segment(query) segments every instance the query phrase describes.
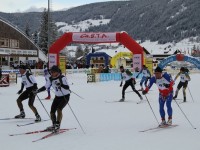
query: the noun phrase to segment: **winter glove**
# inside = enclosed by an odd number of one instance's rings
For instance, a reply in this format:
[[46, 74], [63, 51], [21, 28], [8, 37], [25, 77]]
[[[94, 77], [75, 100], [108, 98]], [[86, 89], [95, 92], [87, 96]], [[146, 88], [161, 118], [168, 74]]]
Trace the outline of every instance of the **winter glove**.
[[135, 77], [138, 78], [138, 75]]
[[143, 96], [144, 95], [148, 93], [149, 89], [147, 86], [146, 89], [142, 91]]
[[34, 89], [33, 91], [32, 89], [32, 93], [35, 97], [37, 94], [38, 93], [39, 93], [37, 89]]
[[46, 87], [44, 86], [35, 91], [36, 93], [36, 94], [46, 90]]
[[122, 83], [121, 81], [120, 87], [122, 87]]
[[17, 93], [17, 94], [21, 94], [23, 90], [19, 90]]

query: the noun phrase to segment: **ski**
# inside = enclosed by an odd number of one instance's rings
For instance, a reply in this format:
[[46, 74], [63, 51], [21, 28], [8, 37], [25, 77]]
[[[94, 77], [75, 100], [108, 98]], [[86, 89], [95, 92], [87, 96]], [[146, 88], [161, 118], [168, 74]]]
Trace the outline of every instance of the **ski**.
[[118, 100], [114, 101], [104, 101], [107, 103], [113, 103], [120, 102], [118, 103], [130, 102], [129, 100], [122, 101]]
[[121, 102], [119, 100], [117, 101], [118, 100], [114, 101], [105, 101], [106, 103], [110, 103]]
[[[121, 100], [118, 100], [114, 101], [105, 101], [105, 103], [115, 103], [120, 102], [118, 103], [130, 102], [130, 100], [120, 101]], [[139, 104], [145, 101], [146, 100], [141, 100], [135, 103]]]
[[[57, 132], [52, 132], [36, 140], [31, 141], [34, 142], [35, 142], [43, 140], [53, 136], [58, 135], [67, 131], [69, 130], [60, 130]], [[75, 127], [75, 129], [76, 129], [76, 128]]]
[[33, 121], [35, 122], [31, 122], [23, 124], [17, 124], [18, 127], [30, 125], [43, 122], [50, 120], [51, 119], [46, 119], [48, 120], [42, 120], [38, 122]]
[[27, 119], [35, 119], [33, 118], [0, 118], [0, 120], [17, 120], [22, 119], [20, 120]]
[[[9, 136], [15, 136], [22, 135], [35, 134], [45, 132], [52, 132], [46, 129], [43, 130], [40, 130], [28, 132], [22, 133], [13, 134], [9, 134]], [[65, 130], [72, 130], [77, 128], [63, 128], [65, 129], [60, 129], [60, 131]]]
[[141, 100], [136, 103], [139, 104], [140, 104], [146, 101], [147, 100]]
[[[138, 90], [136, 91], [145, 91], [140, 89]], [[154, 90], [150, 90], [148, 91], [152, 91]], [[148, 93], [147, 92], [147, 94], [148, 94]]]
[[139, 131], [140, 132], [144, 132], [158, 129], [163, 129], [170, 128], [178, 126], [179, 125], [174, 124], [176, 125], [169, 125], [159, 126], [147, 129]]

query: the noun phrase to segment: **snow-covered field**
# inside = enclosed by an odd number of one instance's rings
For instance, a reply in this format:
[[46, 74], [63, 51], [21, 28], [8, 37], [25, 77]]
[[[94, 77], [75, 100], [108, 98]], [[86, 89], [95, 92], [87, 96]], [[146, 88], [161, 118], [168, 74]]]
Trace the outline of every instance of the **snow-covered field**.
[[[43, 149], [54, 150], [123, 150], [129, 150], [133, 149], [138, 150], [190, 150], [200, 150], [200, 119], [199, 114], [200, 114], [199, 87], [200, 82], [198, 79], [200, 74], [191, 74], [192, 79], [189, 83], [189, 89], [194, 99], [194, 103], [187, 89], [187, 103], [185, 103], [179, 104], [180, 108], [177, 105], [173, 100], [172, 104], [173, 110], [173, 123], [178, 125], [177, 127], [166, 129], [154, 130], [142, 133], [138, 131], [158, 126], [158, 124], [147, 102], [146, 101], [140, 104], [136, 104], [139, 100], [138, 96], [129, 89], [128, 87], [126, 95], [126, 102], [122, 103], [107, 103], [104, 101], [113, 101], [121, 99], [121, 87], [119, 87], [120, 82], [112, 81], [86, 84], [86, 74], [71, 74], [67, 76], [69, 81], [71, 90], [85, 99], [81, 99], [72, 92], [69, 104], [78, 119], [86, 134], [83, 133], [68, 105], [63, 109], [63, 120], [60, 128], [77, 128], [76, 130], [72, 130], [56, 136], [33, 143], [32, 141], [37, 139], [47, 134], [48, 133], [42, 133], [27, 135], [9, 136], [9, 134], [26, 132], [44, 129], [51, 124], [51, 121], [42, 122], [37, 124], [21, 127], [17, 127], [17, 124], [24, 124], [32, 121], [31, 119], [17, 120], [8, 120], [6, 121], [0, 120], [1, 134], [0, 133], [1, 149], [4, 150], [11, 150], [15, 149], [22, 150], [39, 150]], [[20, 77], [18, 84], [13, 84], [8, 87], [0, 87], [0, 98], [1, 102], [0, 109], [0, 118], [13, 117], [19, 113], [19, 112], [16, 102], [18, 95], [16, 94], [20, 87]], [[157, 88], [154, 84], [151, 91], [146, 95], [155, 113], [156, 117], [160, 120], [158, 105], [158, 93]], [[48, 119], [48, 115], [37, 98], [35, 99], [35, 105], [43, 119]], [[23, 102], [26, 115], [26, 117], [35, 117], [32, 112], [28, 107], [27, 100]], [[42, 102], [47, 110], [50, 111], [52, 100], [42, 100]], [[43, 76], [37, 76], [36, 79], [40, 88], [45, 82]], [[47, 92], [44, 92], [37, 95], [42, 99], [47, 96]], [[182, 113], [180, 109], [181, 108], [189, 120], [196, 129], [194, 129]], [[180, 99], [182, 98], [182, 91], [180, 91], [178, 97]], [[176, 81], [175, 90], [177, 83], [180, 81]], [[138, 84], [135, 88], [139, 89]], [[176, 101], [180, 103], [181, 100]]]

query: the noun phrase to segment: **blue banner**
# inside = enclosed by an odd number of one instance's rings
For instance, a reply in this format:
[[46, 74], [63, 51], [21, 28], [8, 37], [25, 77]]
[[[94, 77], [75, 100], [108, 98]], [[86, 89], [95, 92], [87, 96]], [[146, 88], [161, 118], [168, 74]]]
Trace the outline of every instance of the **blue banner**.
[[[121, 79], [121, 73], [102, 73], [98, 74], [100, 75], [100, 77], [99, 81], [101, 82], [102, 81], [109, 81], [113, 80], [116, 81], [120, 81]], [[133, 76], [135, 79], [138, 73], [133, 73]], [[142, 74], [140, 74], [138, 78], [142, 78]]]

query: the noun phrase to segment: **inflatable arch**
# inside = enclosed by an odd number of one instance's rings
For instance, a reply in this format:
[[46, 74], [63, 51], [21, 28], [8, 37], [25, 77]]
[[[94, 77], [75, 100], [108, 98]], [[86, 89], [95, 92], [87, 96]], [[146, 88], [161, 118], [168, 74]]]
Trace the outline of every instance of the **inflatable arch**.
[[143, 65], [143, 48], [134, 40], [125, 32], [105, 32], [107, 33], [101, 32], [96, 33], [84, 32], [77, 32], [71, 33], [73, 32], [68, 32], [64, 34], [50, 46], [49, 51], [49, 67], [53, 66], [54, 65], [59, 65], [59, 52], [65, 47], [71, 43], [86, 43], [90, 44], [94, 43], [98, 44], [99, 43], [121, 43], [135, 55], [136, 54], [138, 60], [135, 60], [133, 64], [133, 68], [139, 67]]
[[116, 63], [119, 58], [123, 57], [127, 57], [131, 59], [133, 56], [133, 54], [129, 52], [120, 52], [118, 53], [114, 56], [112, 57], [111, 62], [110, 62], [113, 67], [115, 68], [116, 67]]
[[175, 61], [184, 61], [189, 62], [193, 64], [199, 69], [200, 69], [200, 62], [199, 60], [195, 58], [190, 56], [186, 56], [183, 54], [176, 54], [178, 55], [173, 55], [166, 58], [159, 63], [158, 66], [163, 69], [168, 63]]

